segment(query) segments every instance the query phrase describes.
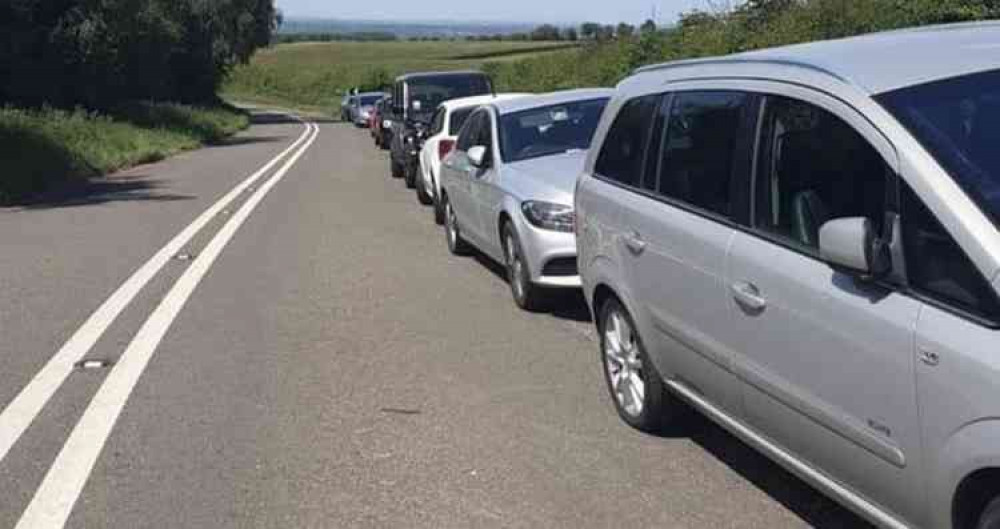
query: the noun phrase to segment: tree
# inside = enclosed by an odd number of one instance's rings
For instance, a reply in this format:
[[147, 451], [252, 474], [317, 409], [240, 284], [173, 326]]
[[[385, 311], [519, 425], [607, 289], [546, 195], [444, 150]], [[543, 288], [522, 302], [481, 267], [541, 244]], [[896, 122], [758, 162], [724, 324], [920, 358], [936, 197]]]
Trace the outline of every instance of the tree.
[[563, 40], [570, 41], [574, 42], [579, 40], [579, 36], [577, 30], [571, 27], [566, 29], [565, 30], [563, 36]]
[[633, 37], [635, 33], [635, 26], [622, 22], [618, 24], [615, 33], [616, 37], [620, 39], [629, 39]]
[[647, 19], [640, 27], [640, 33], [644, 34], [656, 32], [658, 28], [656, 22], [651, 19]]
[[530, 35], [530, 39], [534, 41], [556, 41], [561, 39], [561, 34], [559, 28], [550, 24], [545, 24], [534, 29]]
[[269, 44], [279, 18], [272, 0], [9, 0], [0, 2], [0, 31], [5, 37], [0, 45], [0, 102], [32, 106], [44, 104], [67, 107], [79, 105], [97, 109], [110, 107], [130, 99], [171, 99], [186, 102], [204, 102], [215, 98], [215, 90], [228, 71], [237, 64], [248, 61], [256, 49]]
[[596, 35], [596, 39], [600, 42], [606, 42], [614, 39], [615, 33], [615, 27], [611, 25], [604, 25], [600, 27]]
[[602, 26], [601, 24], [592, 22], [586, 22], [581, 25], [580, 34], [581, 38], [588, 40], [592, 40], [597, 39], [600, 32], [601, 32]]
[[747, 0], [746, 3], [738, 8], [737, 13], [744, 16], [748, 27], [752, 29], [757, 29], [774, 20], [789, 9], [797, 5], [798, 0]]

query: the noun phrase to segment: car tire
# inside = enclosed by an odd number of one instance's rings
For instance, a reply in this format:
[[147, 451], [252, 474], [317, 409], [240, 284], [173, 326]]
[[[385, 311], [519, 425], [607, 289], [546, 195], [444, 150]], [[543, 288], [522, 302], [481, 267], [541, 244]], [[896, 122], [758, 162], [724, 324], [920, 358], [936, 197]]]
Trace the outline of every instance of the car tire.
[[404, 170], [403, 166], [395, 162], [390, 155], [390, 162], [391, 176], [394, 178], [402, 178], [404, 175]]
[[686, 409], [685, 405], [676, 397], [667, 391], [664, 381], [653, 365], [638, 334], [632, 317], [617, 298], [612, 296], [607, 299], [599, 309], [597, 321], [601, 348], [600, 355], [606, 383], [612, 400], [621, 419], [633, 428], [643, 432], [656, 434], [664, 432], [667, 428], [676, 423]]
[[1000, 496], [997, 496], [986, 506], [976, 525], [976, 529], [1000, 529]]
[[536, 311], [542, 308], [545, 293], [542, 288], [531, 281], [530, 273], [519, 238], [511, 222], [505, 222], [502, 230], [506, 272], [512, 295], [517, 306], [526, 311]]
[[457, 218], [448, 200], [447, 196], [443, 196], [443, 208], [445, 215], [444, 229], [448, 248], [451, 254], [458, 256], [464, 256], [469, 254], [471, 249], [466, 241], [462, 238]]
[[[426, 186], [422, 176], [421, 176], [416, 183], [416, 191], [418, 202], [422, 205], [426, 206], [430, 205], [434, 203], [433, 197], [426, 192]], [[417, 171], [422, 175], [422, 171]]]
[[443, 204], [439, 193], [435, 189], [435, 193], [433, 197], [433, 212], [434, 220], [435, 224], [440, 226], [444, 224], [445, 220], [445, 214]]
[[404, 180], [405, 184], [408, 189], [415, 189], [416, 187], [417, 170], [413, 165], [408, 165], [404, 167]]

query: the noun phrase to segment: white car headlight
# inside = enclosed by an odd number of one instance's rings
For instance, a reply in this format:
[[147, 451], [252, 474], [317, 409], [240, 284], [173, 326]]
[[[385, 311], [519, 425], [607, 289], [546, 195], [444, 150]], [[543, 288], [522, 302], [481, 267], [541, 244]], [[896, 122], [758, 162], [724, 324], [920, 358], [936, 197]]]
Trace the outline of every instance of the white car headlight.
[[560, 204], [538, 201], [527, 201], [522, 204], [522, 211], [529, 222], [533, 225], [540, 228], [548, 230], [571, 233], [575, 232], [575, 212], [573, 207]]
[[384, 120], [382, 124], [383, 128], [387, 128], [386, 129], [392, 128], [393, 124], [394, 123], [390, 120]]

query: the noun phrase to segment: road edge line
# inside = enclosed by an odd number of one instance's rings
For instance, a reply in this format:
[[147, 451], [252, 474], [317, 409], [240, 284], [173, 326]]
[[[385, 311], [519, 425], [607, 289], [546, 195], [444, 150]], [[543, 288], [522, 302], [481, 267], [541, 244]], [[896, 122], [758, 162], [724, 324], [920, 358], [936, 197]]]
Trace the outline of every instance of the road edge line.
[[138, 269], [101, 304], [0, 413], [0, 463], [4, 460], [14, 446], [73, 370], [74, 364], [82, 359], [152, 279], [156, 277], [169, 261], [214, 218], [248, 188], [271, 170], [278, 163], [302, 144], [310, 135], [313, 125], [291, 116], [305, 125], [305, 130], [293, 144], [235, 187], [201, 214]]
[[253, 194], [212, 239], [192, 264], [178, 280], [145, 322], [101, 386], [68, 438], [14, 529], [54, 529], [64, 527], [127, 401], [172, 323], [222, 252], [257, 207], [308, 150], [319, 136], [319, 127], [315, 125], [311, 139]]

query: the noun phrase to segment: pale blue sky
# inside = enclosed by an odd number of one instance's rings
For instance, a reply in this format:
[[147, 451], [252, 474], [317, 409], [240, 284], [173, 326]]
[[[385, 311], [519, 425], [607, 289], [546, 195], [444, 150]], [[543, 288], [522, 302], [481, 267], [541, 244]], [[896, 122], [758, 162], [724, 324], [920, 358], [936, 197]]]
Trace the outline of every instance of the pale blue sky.
[[546, 22], [570, 24], [590, 20], [608, 23], [623, 21], [637, 23], [649, 17], [654, 5], [658, 7], [660, 22], [666, 24], [675, 21], [678, 13], [697, 7], [707, 7], [710, 3], [718, 4], [719, 0], [494, 0], [356, 0], [352, 1], [314, 0], [277, 0], [277, 5], [287, 16], [359, 19], [423, 21], [427, 20], [446, 21], [470, 21]]

